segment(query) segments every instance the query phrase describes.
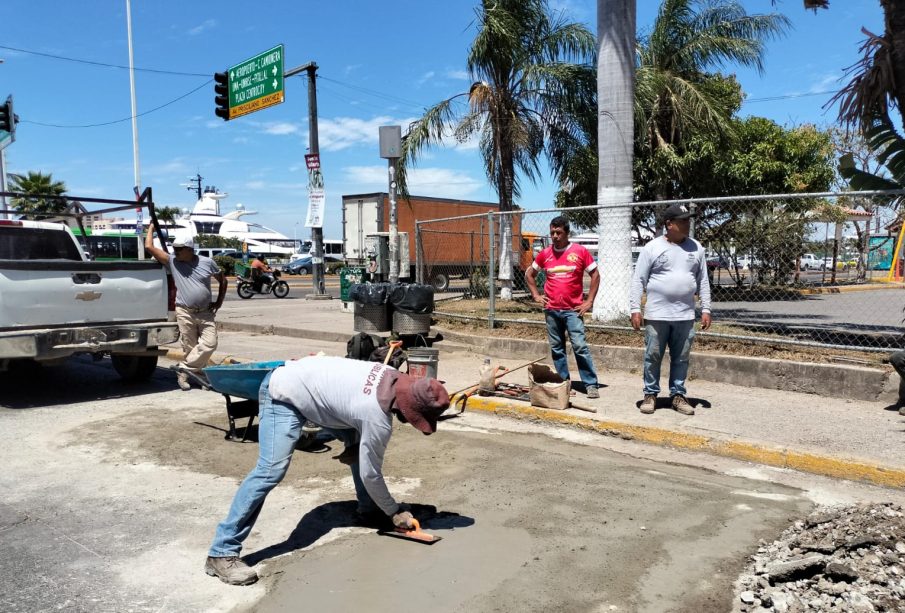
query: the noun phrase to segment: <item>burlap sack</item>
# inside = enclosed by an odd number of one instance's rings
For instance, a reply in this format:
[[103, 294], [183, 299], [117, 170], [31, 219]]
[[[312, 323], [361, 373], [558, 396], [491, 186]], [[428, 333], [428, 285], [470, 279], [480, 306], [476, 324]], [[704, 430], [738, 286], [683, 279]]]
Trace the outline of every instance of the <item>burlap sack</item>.
[[533, 364], [528, 368], [529, 386], [529, 396], [531, 405], [536, 407], [560, 410], [564, 410], [569, 407], [571, 382], [563, 380], [554, 369], [544, 364]]

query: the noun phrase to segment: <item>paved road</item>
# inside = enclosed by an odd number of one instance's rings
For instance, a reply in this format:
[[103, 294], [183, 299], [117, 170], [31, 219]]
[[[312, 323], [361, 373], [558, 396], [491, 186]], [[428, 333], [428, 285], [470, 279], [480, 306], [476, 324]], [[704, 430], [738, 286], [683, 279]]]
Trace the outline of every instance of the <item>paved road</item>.
[[[201, 571], [207, 545], [240, 480], [255, 461], [256, 447], [223, 441], [226, 420], [223, 399], [214, 392], [177, 390], [172, 372], [160, 369], [149, 383], [129, 386], [118, 382], [108, 362], [84, 358], [58, 368], [0, 374], [0, 429], [8, 441], [0, 450], [0, 550], [0, 610], [141, 611], [221, 611], [235, 607], [255, 611], [312, 610], [538, 611], [542, 610], [725, 611], [731, 607], [733, 581], [760, 538], [771, 540], [816, 497], [828, 503], [866, 492], [884, 498], [890, 494], [847, 484], [835, 491], [811, 477], [798, 484], [812, 492], [767, 482], [784, 471], [764, 471], [739, 463], [660, 450], [595, 435], [473, 414], [442, 422], [439, 434], [428, 438], [398, 423], [385, 466], [392, 492], [416, 506], [427, 528], [445, 539], [432, 547], [386, 538], [351, 525], [351, 481], [346, 468], [332, 459], [336, 446], [329, 441], [307, 453], [299, 452], [286, 480], [271, 496], [245, 550], [265, 580], [249, 588], [228, 587]], [[285, 350], [285, 339], [261, 336], [248, 348], [272, 355]], [[341, 353], [342, 344], [305, 341], [307, 349]], [[712, 470], [687, 466], [699, 460]]]

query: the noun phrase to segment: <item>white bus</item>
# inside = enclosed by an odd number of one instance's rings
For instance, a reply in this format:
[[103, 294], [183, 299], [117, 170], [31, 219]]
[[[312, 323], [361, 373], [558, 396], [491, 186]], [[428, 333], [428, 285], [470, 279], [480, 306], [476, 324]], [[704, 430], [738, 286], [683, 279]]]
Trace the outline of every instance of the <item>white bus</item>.
[[[324, 256], [330, 256], [343, 259], [343, 240], [330, 240], [326, 239], [322, 241], [323, 243], [323, 248]], [[302, 246], [300, 252], [293, 255], [292, 259], [297, 259], [309, 254], [314, 255], [314, 248], [313, 243], [310, 239], [302, 241]]]

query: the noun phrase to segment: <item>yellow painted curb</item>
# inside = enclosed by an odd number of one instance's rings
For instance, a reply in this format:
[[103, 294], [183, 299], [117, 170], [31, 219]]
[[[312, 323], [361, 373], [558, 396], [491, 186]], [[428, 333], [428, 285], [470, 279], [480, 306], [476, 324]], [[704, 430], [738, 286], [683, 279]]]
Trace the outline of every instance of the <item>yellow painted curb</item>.
[[[714, 455], [836, 478], [866, 482], [886, 487], [905, 488], [905, 470], [877, 465], [852, 459], [824, 456], [787, 449], [778, 449], [747, 442], [721, 440], [705, 436], [645, 426], [593, 419], [555, 410], [542, 409], [519, 403], [485, 397], [474, 396], [467, 399], [466, 409], [574, 427], [607, 435], [616, 436], [672, 448], [709, 453]], [[453, 396], [452, 405], [461, 399], [461, 394]]]
[[876, 281], [870, 284], [849, 286], [839, 286], [820, 288], [801, 289], [796, 290], [799, 294], [804, 295], [834, 294], [894, 289], [905, 289], [905, 285], [898, 282]]

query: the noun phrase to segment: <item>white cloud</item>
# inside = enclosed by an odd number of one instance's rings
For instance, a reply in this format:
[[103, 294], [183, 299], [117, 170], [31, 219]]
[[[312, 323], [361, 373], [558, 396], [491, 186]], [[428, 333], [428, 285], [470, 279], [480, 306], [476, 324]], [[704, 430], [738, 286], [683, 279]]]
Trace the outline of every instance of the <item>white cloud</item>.
[[187, 33], [192, 36], [200, 34], [206, 31], [215, 27], [217, 23], [216, 20], [209, 19], [196, 26], [188, 30]]
[[839, 72], [832, 72], [824, 75], [811, 85], [808, 93], [816, 93], [838, 88], [839, 82], [842, 76]]
[[468, 72], [464, 70], [446, 70], [445, 76], [450, 79], [466, 81], [470, 79]]
[[380, 116], [369, 119], [363, 119], [344, 117], [339, 117], [332, 119], [320, 119], [318, 126], [319, 149], [327, 151], [337, 151], [346, 149], [354, 146], [376, 144], [378, 140], [378, 127], [388, 125], [399, 125], [405, 127], [415, 119], [413, 118], [394, 118], [387, 116]]
[[[485, 186], [483, 181], [472, 177], [464, 172], [442, 168], [414, 168], [407, 171], [408, 190], [411, 194], [464, 199], [471, 197]], [[343, 180], [349, 184], [349, 191], [382, 191], [387, 189], [387, 166], [374, 165], [376, 166], [350, 166], [343, 169]]]
[[417, 80], [417, 85], [422, 85], [426, 82], [432, 79], [435, 75], [435, 71], [428, 71]]
[[301, 130], [298, 124], [287, 122], [273, 122], [262, 124], [263, 130], [265, 134], [278, 135], [285, 135], [298, 133]]

